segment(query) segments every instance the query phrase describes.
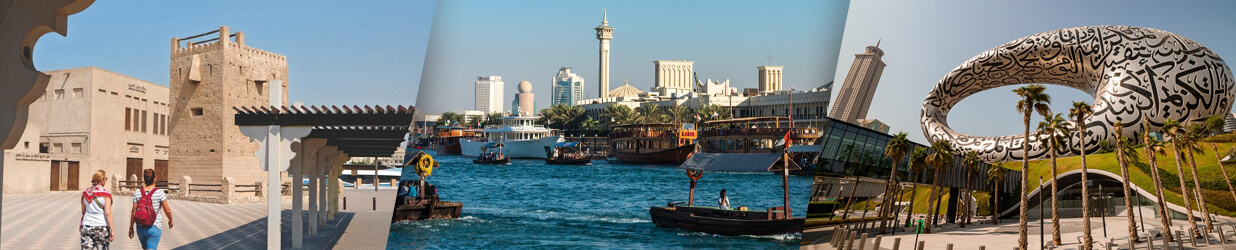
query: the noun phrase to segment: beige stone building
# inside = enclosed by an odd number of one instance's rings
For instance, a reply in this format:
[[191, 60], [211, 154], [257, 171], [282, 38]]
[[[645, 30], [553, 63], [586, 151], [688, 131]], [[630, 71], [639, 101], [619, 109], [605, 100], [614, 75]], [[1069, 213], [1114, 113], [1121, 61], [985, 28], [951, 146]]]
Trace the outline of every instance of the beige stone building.
[[[221, 183], [223, 177], [232, 177], [236, 182], [247, 183], [266, 179], [266, 172], [262, 170], [254, 154], [259, 146], [243, 135], [235, 124], [233, 107], [246, 106], [264, 106], [268, 104], [268, 84], [281, 84], [283, 103], [287, 103], [287, 62], [284, 56], [246, 46], [243, 32], [231, 33], [228, 27], [224, 26], [217, 30], [194, 36], [172, 39], [169, 81], [172, 112], [170, 129], [171, 147], [171, 158], [170, 176], [190, 176], [195, 183]], [[217, 38], [211, 38], [211, 34], [217, 34]]]
[[[51, 191], [78, 190], [88, 187], [92, 173], [100, 168], [110, 175], [139, 176], [142, 169], [155, 169], [167, 174], [169, 147], [169, 116], [168, 88], [127, 76], [93, 67], [86, 67], [45, 72], [51, 77], [45, 94], [30, 106], [27, 130], [14, 149], [5, 151], [4, 193], [39, 193]], [[167, 180], [163, 174], [159, 180]]]

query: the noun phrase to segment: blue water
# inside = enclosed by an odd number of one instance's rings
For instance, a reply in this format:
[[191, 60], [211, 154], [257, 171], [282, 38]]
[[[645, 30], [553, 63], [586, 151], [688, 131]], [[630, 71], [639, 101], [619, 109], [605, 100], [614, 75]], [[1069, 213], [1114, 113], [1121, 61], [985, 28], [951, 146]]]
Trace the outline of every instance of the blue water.
[[[471, 163], [471, 158], [459, 156], [435, 156], [441, 166], [427, 179], [437, 186], [442, 200], [463, 202], [464, 206], [460, 219], [393, 223], [387, 244], [389, 249], [416, 248], [646, 248], [717, 248], [742, 249], [798, 248], [801, 235], [797, 233], [767, 236], [721, 236], [657, 227], [651, 222], [648, 210], [650, 206], [664, 206], [671, 201], [685, 201], [688, 195], [689, 180], [683, 170], [670, 166], [612, 164], [602, 160], [583, 166], [561, 165], [546, 165], [543, 160], [514, 160], [508, 165], [479, 165]], [[698, 182], [695, 201], [697, 205], [715, 206], [719, 191], [725, 188], [734, 207], [743, 206], [759, 209], [783, 205], [783, 195], [780, 176], [769, 173], [729, 173], [709, 172]], [[789, 180], [793, 216], [805, 216], [811, 177], [791, 176]]]

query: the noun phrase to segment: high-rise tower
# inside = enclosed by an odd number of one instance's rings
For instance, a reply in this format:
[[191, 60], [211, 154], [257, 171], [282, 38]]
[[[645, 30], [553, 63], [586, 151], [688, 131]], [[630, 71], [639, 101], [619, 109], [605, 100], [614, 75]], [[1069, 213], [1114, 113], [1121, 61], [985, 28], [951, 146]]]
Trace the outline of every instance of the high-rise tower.
[[552, 81], [551, 105], [563, 104], [573, 106], [577, 102], [583, 99], [584, 91], [584, 78], [571, 72], [572, 67], [562, 67]]
[[612, 38], [614, 28], [608, 25], [607, 18], [607, 12], [603, 9], [603, 20], [601, 25], [595, 28], [597, 37], [600, 43], [599, 58], [599, 78], [600, 86], [598, 90], [598, 97], [602, 98], [607, 96], [609, 89], [609, 64], [610, 42]]
[[829, 117], [847, 122], [854, 123], [859, 119], [865, 119], [883, 70], [886, 65], [881, 59], [885, 53], [878, 48], [879, 43], [875, 46], [867, 46], [864, 53], [857, 54], [852, 66], [847, 75], [831, 110]]
[[475, 104], [474, 109], [483, 112], [487, 114], [495, 112], [503, 112], [503, 101], [504, 83], [502, 80], [501, 76], [478, 76], [478, 77], [475, 83]]

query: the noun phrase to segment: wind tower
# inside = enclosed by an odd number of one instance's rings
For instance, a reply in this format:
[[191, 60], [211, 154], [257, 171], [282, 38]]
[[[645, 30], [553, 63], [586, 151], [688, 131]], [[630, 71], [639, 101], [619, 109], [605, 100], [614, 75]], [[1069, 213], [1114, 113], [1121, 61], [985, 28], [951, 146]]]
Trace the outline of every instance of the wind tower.
[[609, 65], [610, 41], [612, 38], [614, 28], [608, 25], [607, 18], [607, 11], [603, 9], [603, 20], [601, 25], [595, 28], [597, 37], [600, 43], [599, 58], [599, 80], [600, 86], [598, 89], [598, 97], [603, 98], [607, 96], [609, 89]]

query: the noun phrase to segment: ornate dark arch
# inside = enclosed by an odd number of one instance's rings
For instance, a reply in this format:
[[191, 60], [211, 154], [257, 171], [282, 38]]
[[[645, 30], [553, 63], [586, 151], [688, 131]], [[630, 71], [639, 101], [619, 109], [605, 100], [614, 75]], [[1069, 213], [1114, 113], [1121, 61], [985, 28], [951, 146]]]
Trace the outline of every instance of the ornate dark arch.
[[[981, 158], [987, 162], [1021, 160], [1025, 151], [1033, 159], [1047, 156], [1047, 151], [1036, 137], [1031, 139], [1030, 150], [1021, 150], [1023, 135], [992, 137], [971, 136], [957, 132], [948, 127], [947, 118], [949, 111], [964, 98], [982, 91], [1003, 86], [1035, 83], [1059, 85], [1077, 89], [1094, 96], [1094, 115], [1085, 121], [1088, 127], [1083, 145], [1088, 152], [1097, 151], [1100, 141], [1115, 141], [1113, 124], [1121, 120], [1125, 137], [1141, 134], [1143, 118], [1148, 119], [1152, 131], [1157, 131], [1165, 120], [1200, 121], [1212, 116], [1229, 112], [1233, 101], [1233, 76], [1227, 64], [1210, 49], [1188, 38], [1157, 29], [1125, 26], [1085, 26], [1045, 32], [1015, 40], [984, 52], [955, 68], [936, 84], [925, 99], [921, 115], [922, 130], [930, 142], [948, 138], [961, 151], [980, 151]], [[1072, 155], [1078, 153], [1075, 145], [1056, 152], [1061, 155]], [[1052, 110], [1057, 113], [1067, 113], [1067, 110]]]

